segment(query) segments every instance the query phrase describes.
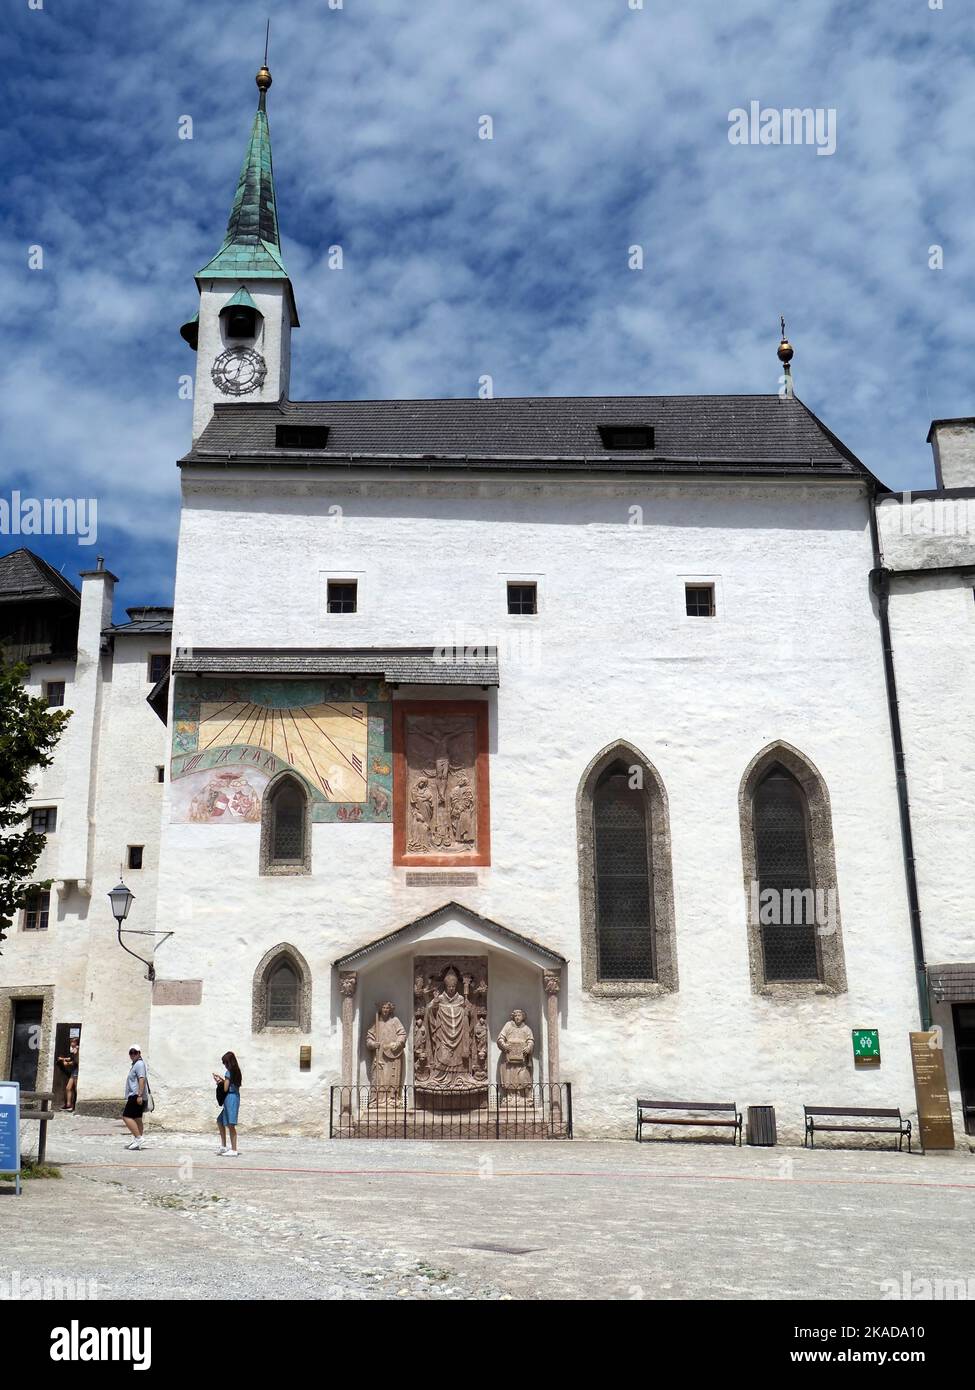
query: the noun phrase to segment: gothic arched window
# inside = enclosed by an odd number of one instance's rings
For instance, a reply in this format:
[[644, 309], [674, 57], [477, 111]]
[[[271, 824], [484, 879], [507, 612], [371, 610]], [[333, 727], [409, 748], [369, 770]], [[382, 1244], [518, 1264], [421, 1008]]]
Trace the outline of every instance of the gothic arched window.
[[266, 1021], [269, 1026], [280, 1025], [288, 1025], [297, 1026], [299, 1019], [299, 980], [296, 972], [288, 961], [282, 960], [268, 975], [266, 986]]
[[288, 943], [282, 943], [266, 953], [256, 969], [253, 982], [252, 1026], [255, 1033], [280, 1028], [309, 1033], [311, 1025], [311, 976], [307, 963], [299, 951]]
[[647, 807], [642, 791], [634, 788], [627, 767], [619, 761], [604, 770], [597, 781], [593, 797], [593, 837], [595, 865], [597, 973], [600, 980], [648, 981], [655, 979], [652, 888]]
[[827, 788], [821, 774], [799, 751], [782, 741], [769, 746], [752, 761], [741, 782], [739, 804], [747, 912], [750, 969], [753, 989], [760, 993], [816, 991], [838, 993], [847, 989], [839, 909], [831, 812]]
[[578, 795], [581, 915], [583, 936], [583, 984], [593, 994], [608, 996], [662, 993], [677, 987], [669, 829], [666, 798], [660, 778], [641, 753], [622, 742], [603, 751], [586, 770]]
[[261, 873], [300, 874], [310, 872], [310, 808], [307, 793], [297, 778], [285, 773], [273, 780], [266, 790], [262, 810]]
[[765, 981], [805, 981], [822, 979], [817, 949], [815, 888], [812, 871], [806, 799], [800, 784], [780, 765], [773, 765], [760, 781], [753, 796], [753, 824], [758, 890], [759, 923], [762, 940]]

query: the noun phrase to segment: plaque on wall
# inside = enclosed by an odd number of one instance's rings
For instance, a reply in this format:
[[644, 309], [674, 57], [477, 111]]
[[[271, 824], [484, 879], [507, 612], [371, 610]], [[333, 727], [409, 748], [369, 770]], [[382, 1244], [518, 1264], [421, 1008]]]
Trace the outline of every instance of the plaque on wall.
[[153, 984], [151, 1001], [153, 1006], [196, 1006], [202, 1004], [203, 979], [165, 979], [157, 977]]
[[911, 1055], [921, 1142], [924, 1150], [954, 1149], [955, 1144], [953, 1126], [940, 1031], [910, 1033]]
[[394, 703], [394, 863], [414, 867], [449, 867], [482, 866], [490, 863], [487, 702], [430, 702], [404, 701]]
[[429, 873], [413, 872], [407, 872], [405, 879], [406, 887], [442, 887], [446, 886], [457, 887], [477, 887], [479, 879], [476, 872], [460, 872], [437, 871]]

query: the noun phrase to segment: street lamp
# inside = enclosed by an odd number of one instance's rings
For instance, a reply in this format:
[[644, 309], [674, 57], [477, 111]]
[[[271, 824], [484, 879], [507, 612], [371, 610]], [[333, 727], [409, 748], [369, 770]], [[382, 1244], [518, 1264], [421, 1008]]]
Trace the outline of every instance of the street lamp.
[[128, 888], [120, 878], [119, 884], [107, 894], [110, 900], [113, 915], [121, 931], [121, 923], [127, 918], [134, 896]]
[[[143, 958], [126, 946], [122, 940], [123, 924], [127, 917], [135, 896], [124, 883], [120, 877], [119, 883], [108, 894], [112, 912], [117, 924], [118, 941], [123, 950], [147, 966], [147, 979], [152, 983], [155, 979], [155, 970], [152, 962]], [[156, 936], [155, 932], [136, 932], [126, 928], [126, 934], [134, 934]]]
[[126, 935], [137, 935], [159, 938], [158, 945], [161, 945], [173, 935], [172, 931], [151, 931], [123, 928], [123, 924], [127, 917], [134, 899], [134, 895], [121, 878], [121, 865], [119, 884], [107, 894], [109, 899], [113, 916], [116, 921], [119, 946], [147, 967], [147, 980], [152, 984], [156, 979], [154, 963], [142, 957], [128, 947], [122, 940], [123, 929]]

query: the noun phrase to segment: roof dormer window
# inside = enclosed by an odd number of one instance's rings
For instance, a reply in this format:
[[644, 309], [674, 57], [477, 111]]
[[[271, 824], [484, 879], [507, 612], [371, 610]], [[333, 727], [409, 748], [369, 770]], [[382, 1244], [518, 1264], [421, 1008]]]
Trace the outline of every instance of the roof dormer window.
[[608, 450], [652, 450], [654, 446], [654, 432], [652, 427], [627, 425], [599, 425], [598, 429], [604, 448]]
[[282, 449], [324, 449], [328, 444], [329, 426], [311, 425], [277, 425], [275, 429], [275, 447]]

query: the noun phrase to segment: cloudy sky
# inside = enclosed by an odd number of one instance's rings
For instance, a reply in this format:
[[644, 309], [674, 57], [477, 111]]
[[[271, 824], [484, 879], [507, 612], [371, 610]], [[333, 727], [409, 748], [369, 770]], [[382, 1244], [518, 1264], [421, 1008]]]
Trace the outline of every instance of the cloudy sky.
[[[975, 17], [967, 0], [809, 0], [489, 0], [324, 0], [274, 0], [269, 108], [283, 246], [303, 323], [294, 340], [293, 399], [470, 396], [489, 373], [497, 395], [755, 393], [777, 390], [778, 314], [787, 317], [798, 394], [890, 486], [933, 485], [925, 434], [931, 417], [975, 414], [972, 344]], [[193, 274], [220, 246], [254, 109], [268, 0], [5, 0], [7, 139], [0, 275], [6, 350], [0, 363], [3, 495], [97, 497], [98, 546], [47, 536], [27, 541], [73, 580], [97, 550], [121, 578], [120, 603], [171, 600], [178, 512], [178, 458], [189, 445], [191, 403], [179, 399], [179, 378], [195, 364], [177, 329], [196, 309]], [[755, 100], [763, 106], [835, 109], [836, 153], [822, 157], [812, 145], [732, 145], [728, 113]], [[327, 248], [343, 247], [343, 269], [328, 268]], [[643, 270], [629, 269], [631, 246], [643, 247]], [[483, 115], [493, 119], [493, 140], [477, 138]], [[943, 269], [930, 269], [933, 245], [943, 248]], [[30, 269], [31, 247], [42, 248], [43, 268]], [[194, 138], [178, 138], [187, 115]]]

